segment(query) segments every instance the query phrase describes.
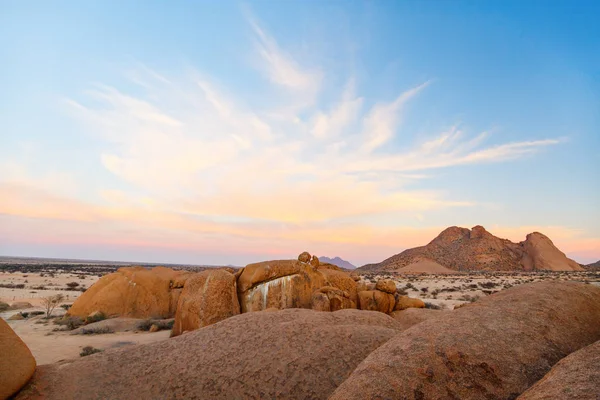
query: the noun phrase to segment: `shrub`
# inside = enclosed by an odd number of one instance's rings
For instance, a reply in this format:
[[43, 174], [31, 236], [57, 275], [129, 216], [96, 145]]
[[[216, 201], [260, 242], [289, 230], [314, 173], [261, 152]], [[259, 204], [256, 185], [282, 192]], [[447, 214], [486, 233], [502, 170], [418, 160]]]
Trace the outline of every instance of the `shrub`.
[[55, 320], [54, 323], [58, 325], [62, 325], [66, 326], [68, 330], [73, 330], [77, 328], [78, 328], [84, 324], [84, 322], [82, 318], [77, 316], [71, 316], [67, 317], [63, 317], [62, 319]]
[[86, 335], [99, 334], [103, 334], [114, 333], [113, 329], [109, 327], [97, 327], [93, 328], [82, 328], [81, 330], [81, 334]]
[[42, 299], [42, 303], [44, 306], [46, 310], [46, 318], [49, 318], [51, 316], [52, 312], [57, 305], [64, 300], [64, 295], [60, 294], [56, 294], [56, 295], [46, 297]]
[[0, 312], [8, 310], [10, 307], [10, 305], [9, 304], [4, 302], [0, 302]]
[[142, 321], [138, 324], [137, 329], [141, 331], [149, 331], [152, 326], [152, 325], [156, 325], [159, 329], [160, 330], [171, 330], [174, 324], [174, 320], [158, 320], [148, 319], [143, 321]]
[[101, 321], [106, 319], [107, 318], [105, 314], [102, 312], [97, 312], [86, 317], [85, 322], [85, 324], [88, 324]]
[[71, 307], [73, 305], [69, 304], [61, 304], [60, 307], [62, 308], [66, 311], [68, 311]]
[[420, 292], [427, 293], [429, 289], [428, 287], [425, 287], [420, 289], [422, 291]]
[[405, 288], [399, 288], [395, 291], [400, 295], [407, 295], [408, 293]]
[[82, 357], [97, 353], [102, 352], [102, 350], [100, 349], [95, 348], [91, 346], [85, 346], [80, 353], [81, 358]]
[[437, 310], [442, 310], [446, 308], [446, 305], [442, 303], [441, 305], [433, 304], [435, 303], [425, 302], [425, 308]]

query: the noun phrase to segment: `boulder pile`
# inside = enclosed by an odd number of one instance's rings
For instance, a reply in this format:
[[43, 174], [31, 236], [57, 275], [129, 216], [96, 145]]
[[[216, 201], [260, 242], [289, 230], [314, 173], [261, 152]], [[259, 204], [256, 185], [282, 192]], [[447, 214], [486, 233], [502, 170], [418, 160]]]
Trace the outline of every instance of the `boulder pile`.
[[84, 318], [94, 313], [101, 313], [107, 316], [142, 318], [175, 318], [172, 335], [177, 336], [185, 332], [208, 326], [238, 314], [273, 309], [303, 308], [329, 312], [345, 309], [357, 309], [387, 313], [412, 307], [424, 307], [424, 303], [418, 299], [398, 298], [395, 281], [384, 279], [367, 287], [357, 276], [353, 277], [332, 264], [320, 263], [318, 258], [304, 251], [294, 260], [276, 260], [250, 264], [234, 273], [223, 269], [207, 270], [200, 273], [177, 271], [162, 267], [148, 269], [140, 267], [125, 267], [103, 277], [77, 299], [69, 311], [70, 315]]

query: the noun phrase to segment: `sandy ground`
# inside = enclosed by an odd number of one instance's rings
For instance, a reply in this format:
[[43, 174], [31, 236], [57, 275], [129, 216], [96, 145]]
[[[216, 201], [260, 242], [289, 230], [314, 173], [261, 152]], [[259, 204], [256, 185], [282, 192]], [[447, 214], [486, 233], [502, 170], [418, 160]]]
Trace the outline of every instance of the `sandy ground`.
[[[168, 339], [171, 331], [160, 331], [155, 333], [141, 332], [120, 332], [91, 335], [72, 335], [69, 331], [63, 332], [52, 332], [59, 326], [40, 317], [33, 317], [26, 320], [16, 321], [7, 321], [11, 327], [27, 345], [32, 352], [39, 365], [48, 364], [63, 360], [78, 358], [83, 347], [88, 346], [104, 350], [117, 347], [155, 342]], [[13, 315], [15, 311], [7, 313], [2, 313], [3, 318], [6, 314]], [[31, 311], [31, 309], [23, 311]]]
[[56, 273], [53, 277], [46, 273], [42, 273], [44, 276], [39, 273], [24, 273], [18, 272], [14, 273], [0, 272], [0, 284], [24, 284], [25, 288], [21, 289], [0, 287], [0, 301], [11, 304], [14, 302], [28, 302], [35, 306], [41, 305], [41, 299], [45, 297], [61, 293], [66, 297], [64, 303], [69, 304], [73, 302], [81, 293], [80, 291], [66, 291], [67, 283], [72, 282], [77, 282], [79, 286], [88, 288], [100, 278], [95, 275], [87, 275], [67, 273]]
[[444, 274], [437, 275], [433, 274], [411, 275], [389, 274], [369, 274], [362, 277], [362, 281], [373, 284], [380, 279], [391, 279], [395, 281], [398, 289], [404, 289], [408, 296], [422, 300], [445, 309], [452, 309], [458, 305], [470, 302], [494, 293], [520, 284], [552, 280], [577, 281], [600, 286], [600, 273], [584, 272], [557, 272], [553, 273], [507, 273], [485, 274], [456, 274], [452, 275]]
[[[25, 320], [15, 321], [7, 321], [11, 327], [27, 345], [36, 359], [38, 365], [53, 363], [62, 360], [78, 358], [83, 347], [90, 346], [103, 350], [111, 348], [148, 343], [167, 339], [171, 331], [162, 331], [154, 333], [142, 332], [120, 332], [91, 335], [72, 335], [68, 332], [54, 332], [59, 326], [41, 316], [36, 316]], [[43, 277], [38, 273], [24, 273], [18, 272], [12, 273], [0, 272], [0, 284], [25, 284], [25, 289], [7, 288], [0, 288], [0, 301], [10, 304], [17, 302], [29, 302], [35, 307], [24, 309], [7, 311], [0, 313], [0, 318], [7, 319], [11, 316], [20, 312], [43, 311], [42, 298], [57, 294], [64, 294], [65, 300], [60, 304], [71, 304], [83, 292], [77, 291], [66, 291], [67, 283], [72, 282], [80, 283], [78, 287], [89, 287], [99, 279], [98, 275], [63, 273], [54, 273], [54, 277], [45, 272]], [[53, 316], [61, 316], [65, 311], [58, 306], [53, 312]], [[41, 286], [46, 289], [34, 289]]]

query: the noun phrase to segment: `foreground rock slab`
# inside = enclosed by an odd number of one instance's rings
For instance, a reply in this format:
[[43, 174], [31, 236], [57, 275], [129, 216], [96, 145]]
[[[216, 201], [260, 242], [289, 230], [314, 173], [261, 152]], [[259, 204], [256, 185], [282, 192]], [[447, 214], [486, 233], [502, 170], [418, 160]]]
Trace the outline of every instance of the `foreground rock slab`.
[[16, 393], [27, 383], [34, 373], [36, 366], [36, 362], [30, 350], [20, 338], [4, 320], [0, 318], [0, 399], [6, 399]]
[[558, 362], [544, 378], [538, 382], [519, 397], [518, 400], [540, 400], [563, 399], [592, 400], [600, 399], [600, 340], [593, 344], [575, 352]]
[[330, 398], [337, 400], [374, 398], [389, 399], [504, 399], [515, 398], [544, 376], [556, 362], [567, 355], [600, 339], [600, 288], [590, 285], [565, 282], [549, 282], [524, 285], [497, 293], [470, 305], [416, 325], [399, 334], [369, 355]]
[[29, 385], [19, 393], [17, 399], [43, 398], [47, 399], [134, 398], [171, 399], [195, 398], [200, 399], [277, 398], [294, 399], [326, 399], [350, 374], [367, 355], [401, 331], [399, 323], [383, 313], [345, 309], [335, 312], [320, 312], [302, 309], [288, 309], [280, 311], [256, 312], [238, 315], [215, 324], [162, 342], [103, 352], [74, 361], [39, 367]]

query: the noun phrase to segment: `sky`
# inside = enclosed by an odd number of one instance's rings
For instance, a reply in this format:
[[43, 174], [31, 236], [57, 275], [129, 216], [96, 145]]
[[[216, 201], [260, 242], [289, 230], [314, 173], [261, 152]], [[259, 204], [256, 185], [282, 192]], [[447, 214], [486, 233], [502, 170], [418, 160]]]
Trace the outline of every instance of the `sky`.
[[600, 260], [600, 40], [600, 3], [581, 1], [322, 1], [197, 2], [181, 1], [4, 1], [0, 3], [0, 255], [95, 259], [213, 265], [240, 265], [263, 260], [296, 257], [300, 252], [341, 257], [357, 265], [378, 262], [405, 249], [427, 243], [446, 227], [482, 225], [497, 236], [520, 242], [533, 230], [546, 234], [568, 256], [583, 264]]

